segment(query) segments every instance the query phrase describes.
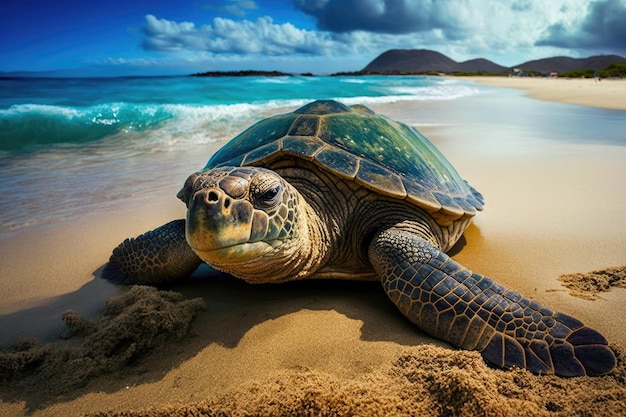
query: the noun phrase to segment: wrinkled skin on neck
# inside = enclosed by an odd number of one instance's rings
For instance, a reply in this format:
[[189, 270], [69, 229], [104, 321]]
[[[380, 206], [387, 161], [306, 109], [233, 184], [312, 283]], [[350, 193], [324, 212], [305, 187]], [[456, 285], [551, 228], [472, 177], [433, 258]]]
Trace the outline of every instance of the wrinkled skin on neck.
[[256, 167], [222, 167], [191, 174], [178, 196], [187, 204], [186, 240], [197, 255], [212, 267], [254, 283], [274, 283], [307, 278], [319, 278], [365, 280], [379, 280], [368, 259], [367, 246], [376, 233], [394, 225], [416, 233], [437, 247], [441, 247], [441, 231], [432, 219], [413, 206], [396, 200], [384, 198], [348, 180], [344, 180], [303, 162], [290, 161], [272, 166], [272, 170]]
[[191, 175], [178, 195], [188, 206], [185, 232], [187, 241], [195, 253], [212, 267], [251, 282], [281, 282], [311, 275], [324, 257], [327, 247], [321, 240], [319, 227], [309, 227], [320, 223], [314, 220], [318, 216], [296, 189], [274, 172], [262, 168], [250, 167], [223, 167], [199, 172]]

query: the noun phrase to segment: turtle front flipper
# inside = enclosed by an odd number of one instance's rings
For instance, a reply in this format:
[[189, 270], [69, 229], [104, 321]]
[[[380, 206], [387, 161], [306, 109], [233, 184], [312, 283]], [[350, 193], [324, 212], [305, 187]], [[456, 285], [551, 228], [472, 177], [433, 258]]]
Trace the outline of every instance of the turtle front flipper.
[[499, 285], [489, 278], [473, 273], [415, 234], [392, 228], [381, 232], [369, 246], [370, 261], [381, 278], [383, 286], [389, 297], [408, 318], [426, 332], [461, 348], [480, 351], [486, 361], [499, 367], [517, 367], [541, 374], [556, 374], [561, 376], [602, 375], [612, 370], [616, 363], [614, 352], [608, 347], [606, 339], [599, 333], [572, 317], [549, 309]]
[[114, 249], [109, 261], [102, 270], [101, 277], [118, 284], [136, 284], [157, 285], [188, 277], [202, 262], [187, 243], [185, 237], [185, 219], [175, 220], [135, 238], [127, 239]]

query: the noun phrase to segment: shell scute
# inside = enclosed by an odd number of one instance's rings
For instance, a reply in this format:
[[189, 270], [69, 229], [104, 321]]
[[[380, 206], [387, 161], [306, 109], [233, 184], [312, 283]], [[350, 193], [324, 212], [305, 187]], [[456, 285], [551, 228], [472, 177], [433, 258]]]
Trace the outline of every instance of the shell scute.
[[393, 139], [397, 134], [392, 127], [382, 121], [380, 117], [375, 117], [368, 115], [360, 116], [356, 113], [349, 116], [340, 114], [325, 117], [320, 128], [319, 138], [328, 143], [342, 148], [352, 153], [377, 162], [387, 163], [385, 162], [393, 159], [394, 155], [390, 155], [388, 151], [389, 147], [393, 146]]
[[454, 200], [457, 205], [464, 211], [464, 214], [474, 216], [477, 212], [477, 207], [470, 203], [468, 199], [459, 197], [455, 197]]
[[463, 208], [456, 203], [456, 199], [452, 197], [448, 194], [437, 191], [431, 192], [435, 197], [442, 205], [442, 211], [452, 220], [459, 218], [465, 214]]
[[359, 165], [358, 159], [352, 154], [336, 147], [326, 145], [326, 146], [314, 156], [315, 160], [320, 165], [334, 173], [348, 179], [354, 179], [357, 173]]
[[274, 155], [281, 150], [280, 140], [276, 140], [265, 145], [259, 147], [251, 151], [246, 154], [244, 159], [241, 164], [244, 165], [255, 165], [264, 160], [270, 156]]
[[356, 176], [357, 182], [371, 189], [373, 184], [377, 185], [374, 189], [382, 194], [390, 196], [399, 199], [403, 199], [408, 195], [405, 189], [400, 176], [385, 169], [378, 164], [374, 164], [364, 159], [360, 161], [359, 171]]
[[361, 104], [357, 104], [349, 106], [351, 109], [358, 113], [360, 113], [368, 115], [375, 115], [375, 112], [373, 111], [367, 107]]
[[404, 177], [402, 181], [407, 192], [407, 200], [416, 205], [423, 207], [427, 212], [432, 213], [441, 210], [442, 206], [432, 193], [430, 189], [410, 178]]
[[[213, 168], [217, 166], [224, 166], [228, 161], [237, 159], [241, 156], [249, 153], [269, 143], [273, 142], [287, 134], [296, 116], [291, 113], [289, 114], [276, 116], [261, 120], [247, 129], [230, 141], [213, 155], [205, 167], [205, 169]], [[249, 163], [250, 158], [246, 157], [241, 159], [243, 160], [242, 165]]]
[[282, 151], [291, 155], [302, 157], [303, 159], [312, 160], [314, 156], [325, 144], [319, 139], [315, 137], [294, 137], [288, 136], [282, 139]]
[[205, 168], [227, 165], [263, 165], [287, 155], [312, 161], [322, 168], [346, 179], [352, 179], [363, 186], [382, 194], [407, 201], [422, 208], [441, 224], [447, 224], [463, 216], [472, 216], [483, 207], [483, 196], [466, 183], [438, 149], [416, 129], [375, 113], [364, 106], [356, 105], [351, 108], [332, 100], [321, 100], [306, 105], [291, 113], [275, 116], [260, 121], [230, 141], [211, 158]]
[[297, 118], [292, 125], [288, 133], [291, 136], [316, 136], [318, 131], [319, 117], [315, 116], [304, 115]]
[[349, 113], [353, 111], [347, 106], [339, 102], [332, 100], [318, 100], [301, 107], [293, 112], [296, 114], [309, 114], [322, 115], [338, 113]]

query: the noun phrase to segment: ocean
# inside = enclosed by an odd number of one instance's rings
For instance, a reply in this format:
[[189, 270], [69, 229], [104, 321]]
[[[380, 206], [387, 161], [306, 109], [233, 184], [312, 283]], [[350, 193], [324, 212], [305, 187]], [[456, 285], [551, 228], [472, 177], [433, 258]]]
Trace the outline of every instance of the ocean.
[[106, 142], [119, 141], [131, 144], [147, 138], [168, 146], [174, 141], [182, 145], [210, 140], [223, 140], [230, 137], [235, 131], [260, 117], [300, 106], [312, 100], [323, 98], [335, 98], [349, 104], [368, 104], [415, 100], [452, 99], [476, 93], [474, 89], [449, 81], [441, 81], [434, 78], [398, 77], [175, 77], [140, 78], [58, 79], [9, 79], [0, 81], [0, 127], [0, 152], [14, 154], [30, 154], [68, 146], [98, 146]]
[[154, 175], [180, 176], [181, 185], [188, 174], [202, 167], [177, 166], [167, 158], [162, 164], [156, 163], [159, 155], [196, 150], [206, 162], [210, 155], [201, 150], [208, 144], [228, 140], [257, 120], [277, 113], [288, 112], [315, 99], [334, 98], [349, 104], [374, 104], [421, 100], [452, 100], [477, 93], [476, 89], [460, 83], [420, 77], [297, 77], [155, 77], [76, 79], [40, 79], [28, 78], [0, 80], [0, 183], [2, 194], [0, 205], [0, 237], [29, 226], [60, 221], [132, 198], [148, 198], [157, 186]]
[[[477, 98], [489, 100], [491, 88], [460, 80], [435, 77], [371, 76], [363, 77], [298, 76], [290, 77], [185, 77], [181, 76], [79, 79], [0, 79], [0, 239], [27, 227], [55, 223], [131, 200], [153, 198], [166, 179], [181, 186], [187, 175], [202, 167], [210, 155], [205, 151], [208, 145], [228, 140], [257, 120], [275, 114], [288, 112], [315, 99], [332, 98], [348, 104], [359, 103], [372, 106], [420, 102], [425, 111], [411, 120], [413, 125], [446, 124], [452, 116], [460, 128], [480, 122], [486, 132], [490, 123], [514, 123], [536, 127], [537, 131], [554, 130], [549, 135], [564, 138], [594, 132], [600, 122], [608, 132], [599, 136], [610, 142], [625, 141], [623, 133], [626, 129], [623, 113], [569, 106], [561, 121], [557, 105], [552, 104], [549, 112], [542, 111], [547, 105], [533, 107], [533, 112], [523, 110], [516, 100], [496, 117], [490, 112], [481, 113], [484, 120], [476, 120], [476, 112], [467, 112], [453, 106]], [[193, 168], [174, 156], [184, 153], [193, 155]], [[577, 108], [573, 118], [571, 108]]]

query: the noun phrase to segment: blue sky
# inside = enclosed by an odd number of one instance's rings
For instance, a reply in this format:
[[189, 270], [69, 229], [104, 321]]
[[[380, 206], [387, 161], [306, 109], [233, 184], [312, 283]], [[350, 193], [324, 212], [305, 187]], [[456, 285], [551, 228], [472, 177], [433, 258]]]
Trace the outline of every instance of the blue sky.
[[389, 49], [434, 49], [458, 61], [481, 57], [509, 66], [533, 59], [557, 55], [583, 57], [599, 54], [626, 54], [626, 0], [221, 0], [98, 0], [0, 0], [0, 71], [53, 71], [58, 75], [147, 75], [186, 74], [201, 71], [255, 69], [323, 73], [361, 69], [379, 54]]

